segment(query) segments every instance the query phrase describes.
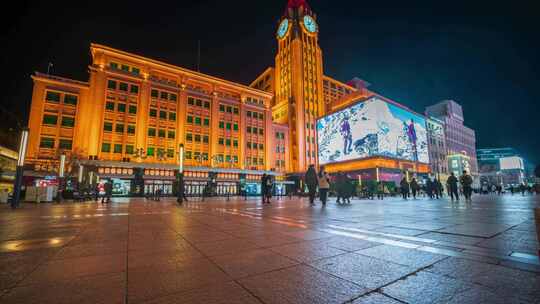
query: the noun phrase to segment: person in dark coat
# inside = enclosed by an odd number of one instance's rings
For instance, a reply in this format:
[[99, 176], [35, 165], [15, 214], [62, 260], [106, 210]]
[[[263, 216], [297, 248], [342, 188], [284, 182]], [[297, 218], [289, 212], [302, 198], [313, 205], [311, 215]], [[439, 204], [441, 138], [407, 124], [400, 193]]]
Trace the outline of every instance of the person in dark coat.
[[336, 203], [340, 204], [341, 202], [345, 202], [346, 194], [346, 186], [347, 188], [346, 181], [346, 176], [342, 172], [338, 172], [336, 178], [336, 188], [335, 186], [337, 196]]
[[472, 202], [472, 197], [471, 199], [472, 193], [472, 188], [473, 180], [472, 176], [469, 174], [464, 169], [463, 174], [460, 178], [460, 182], [462, 185], [464, 195], [467, 202]]
[[458, 180], [453, 171], [447, 181], [447, 189], [451, 198], [451, 201], [455, 201], [453, 200], [459, 201], [458, 184]]
[[112, 183], [111, 181], [107, 181], [104, 186], [105, 194], [102, 198], [101, 203], [110, 203], [111, 198], [112, 194]]
[[433, 199], [434, 197], [435, 186], [433, 181], [432, 181], [430, 177], [429, 176], [426, 182], [426, 191], [430, 199]]
[[410, 186], [413, 197], [413, 199], [416, 199], [418, 191], [419, 191], [420, 187], [416, 179], [417, 178], [413, 178], [410, 183]]
[[261, 192], [262, 202], [264, 205], [267, 201], [267, 191], [268, 185], [267, 187], [268, 175], [265, 173], [264, 172], [261, 178]]
[[410, 187], [409, 182], [408, 182], [406, 177], [403, 177], [400, 183], [401, 194], [402, 194], [403, 199], [407, 200], [409, 195]]
[[314, 165], [310, 165], [305, 175], [304, 179], [305, 183], [308, 188], [309, 200], [310, 204], [313, 205], [314, 203], [316, 193], [318, 184], [318, 179], [316, 170]]
[[442, 198], [443, 196], [443, 188], [442, 184], [439, 179], [436, 178], [434, 182], [435, 193], [436, 199]]
[[343, 202], [349, 204], [351, 203], [350, 199], [354, 194], [354, 184], [351, 179], [347, 174], [343, 174], [342, 185], [342, 192]]

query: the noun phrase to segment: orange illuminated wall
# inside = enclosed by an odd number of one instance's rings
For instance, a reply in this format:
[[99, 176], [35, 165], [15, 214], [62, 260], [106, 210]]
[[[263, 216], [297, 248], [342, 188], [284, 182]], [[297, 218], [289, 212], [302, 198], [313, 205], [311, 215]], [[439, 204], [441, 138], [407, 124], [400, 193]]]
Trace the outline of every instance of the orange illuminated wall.
[[417, 163], [409, 161], [385, 158], [381, 157], [373, 157], [369, 158], [356, 160], [344, 162], [328, 164], [324, 165], [326, 171], [333, 173], [342, 171], [343, 172], [347, 172], [351, 171], [369, 169], [380, 168], [384, 168], [406, 170], [419, 173], [429, 173], [430, 171], [428, 164]]

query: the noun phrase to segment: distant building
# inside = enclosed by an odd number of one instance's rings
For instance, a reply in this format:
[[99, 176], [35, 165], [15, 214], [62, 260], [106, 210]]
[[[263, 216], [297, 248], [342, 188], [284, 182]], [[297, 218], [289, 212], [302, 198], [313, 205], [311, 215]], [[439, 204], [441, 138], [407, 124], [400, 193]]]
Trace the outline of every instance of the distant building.
[[18, 156], [17, 152], [5, 147], [0, 146], [0, 192], [7, 188], [10, 192], [12, 190], [14, 181], [17, 162]]
[[447, 153], [446, 140], [444, 129], [444, 122], [436, 118], [432, 117], [428, 117], [426, 120], [427, 128], [427, 133], [428, 145], [430, 160], [430, 165], [432, 173], [444, 183], [447, 179], [449, 174], [448, 167]]
[[[464, 117], [462, 108], [459, 104], [452, 100], [445, 100], [426, 108], [426, 115], [437, 118], [444, 122], [446, 142], [448, 155], [458, 155], [463, 160], [468, 159], [469, 163], [468, 168], [473, 177], [477, 180], [478, 176], [478, 168], [476, 152], [476, 140], [475, 131], [464, 125]], [[453, 167], [450, 164], [450, 157], [449, 160], [449, 167]]]
[[508, 186], [509, 185], [516, 185], [522, 183], [525, 179], [526, 174], [525, 170], [526, 166], [524, 160], [514, 148], [504, 147], [506, 148], [492, 148], [478, 149], [477, 152], [481, 184], [492, 184]]

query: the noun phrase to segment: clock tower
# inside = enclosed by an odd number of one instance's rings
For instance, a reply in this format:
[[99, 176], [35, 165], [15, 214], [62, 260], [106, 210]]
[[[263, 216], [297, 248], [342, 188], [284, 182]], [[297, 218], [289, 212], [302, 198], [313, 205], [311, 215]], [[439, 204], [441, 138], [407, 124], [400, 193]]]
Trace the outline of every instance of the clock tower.
[[322, 52], [318, 43], [319, 28], [317, 22], [317, 18], [305, 0], [289, 0], [285, 11], [279, 22], [276, 34], [278, 45], [278, 50], [275, 59], [275, 105], [272, 110], [282, 114], [276, 122], [285, 123], [289, 126], [290, 153], [289, 155], [292, 172], [298, 173], [305, 172], [310, 163], [317, 165], [316, 119], [324, 113]]

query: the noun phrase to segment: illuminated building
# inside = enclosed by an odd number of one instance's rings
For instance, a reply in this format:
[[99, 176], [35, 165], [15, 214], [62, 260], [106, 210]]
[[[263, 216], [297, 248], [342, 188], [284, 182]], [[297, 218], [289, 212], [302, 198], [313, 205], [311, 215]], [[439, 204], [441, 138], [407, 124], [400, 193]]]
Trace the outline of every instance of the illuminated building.
[[[88, 68], [90, 74], [87, 82], [38, 73], [32, 76], [34, 84], [29, 122], [30, 133], [27, 159], [35, 176], [55, 175], [60, 154], [65, 153], [73, 160], [68, 162], [67, 174], [76, 175], [77, 169], [70, 166], [81, 162], [85, 167], [83, 180], [93, 183], [97, 177], [118, 180], [117, 194], [143, 193], [161, 189], [167, 194], [172, 192], [178, 163], [179, 145], [185, 146], [185, 176], [188, 192], [200, 193], [208, 180], [217, 180], [218, 193], [238, 193], [239, 181], [258, 181], [262, 173], [272, 170], [281, 180], [287, 176], [303, 174], [310, 164], [318, 165], [318, 150], [316, 128], [317, 119], [328, 113], [344, 108], [360, 99], [378, 95], [368, 90], [369, 83], [356, 78], [345, 84], [324, 74], [322, 53], [318, 40], [319, 29], [316, 16], [305, 0], [289, 0], [284, 13], [278, 20], [276, 31], [277, 51], [273, 68], [269, 67], [248, 86], [236, 83], [102, 45], [90, 44], [91, 62]], [[352, 165], [361, 167], [370, 162], [425, 173], [427, 166], [408, 161], [390, 165], [391, 160], [377, 159]]]
[[5, 147], [0, 146], [0, 191], [4, 191], [4, 189], [8, 189], [8, 191], [12, 191], [15, 177], [15, 173], [17, 164], [18, 154], [17, 152]]
[[520, 184], [525, 180], [526, 174], [525, 170], [526, 166], [524, 160], [514, 148], [505, 147], [507, 148], [485, 148], [477, 150], [478, 161], [479, 167], [480, 181], [482, 184], [495, 185], [499, 184], [504, 186], [511, 185], [515, 186]]
[[444, 131], [444, 122], [436, 118], [432, 117], [428, 117], [426, 121], [427, 125], [429, 151], [430, 155], [430, 162], [431, 170], [435, 176], [440, 179], [441, 183], [445, 184], [448, 177], [449, 176], [447, 154], [446, 139]]

